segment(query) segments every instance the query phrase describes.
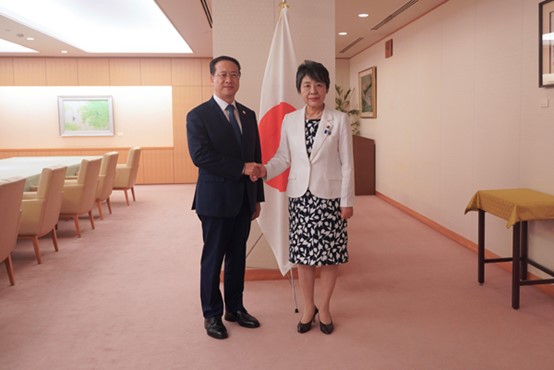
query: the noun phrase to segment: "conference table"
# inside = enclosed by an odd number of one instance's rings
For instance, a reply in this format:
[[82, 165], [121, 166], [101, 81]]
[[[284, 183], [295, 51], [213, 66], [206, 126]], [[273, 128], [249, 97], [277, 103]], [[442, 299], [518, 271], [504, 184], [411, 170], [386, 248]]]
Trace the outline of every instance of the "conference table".
[[[482, 190], [476, 192], [466, 207], [465, 213], [472, 211], [478, 211], [478, 282], [482, 285], [484, 281], [484, 263], [512, 262], [512, 309], [518, 309], [520, 304], [520, 287], [527, 285], [554, 284], [554, 279], [529, 279], [528, 272], [528, 265], [531, 265], [549, 275], [554, 277], [553, 271], [528, 257], [528, 221], [547, 220], [554, 219], [554, 196], [529, 189], [500, 189], [496, 190]], [[506, 227], [513, 227], [512, 248], [512, 257], [485, 258], [485, 216], [486, 212], [507, 221]]]
[[43, 168], [55, 166], [63, 166], [67, 167], [66, 176], [75, 175], [79, 169], [82, 160], [85, 159], [91, 160], [101, 158], [101, 156], [37, 156], [33, 157], [13, 157], [0, 159], [0, 179], [5, 179], [13, 177], [21, 177], [26, 179], [25, 190], [29, 190], [32, 186], [37, 186]]

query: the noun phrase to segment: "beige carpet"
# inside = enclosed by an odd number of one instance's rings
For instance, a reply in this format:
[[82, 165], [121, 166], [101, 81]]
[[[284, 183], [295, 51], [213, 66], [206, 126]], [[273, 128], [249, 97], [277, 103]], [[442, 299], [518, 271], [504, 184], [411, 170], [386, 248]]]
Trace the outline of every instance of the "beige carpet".
[[262, 328], [251, 330], [227, 323], [230, 337], [222, 342], [205, 335], [200, 309], [198, 279], [201, 238], [199, 221], [190, 209], [193, 185], [152, 185], [136, 187], [137, 201], [127, 208], [121, 193], [112, 195], [113, 214], [96, 221], [96, 231], [83, 218], [81, 239], [74, 237], [72, 222], [61, 222], [59, 227], [60, 251], [56, 254], [49, 238], [41, 239], [43, 265], [36, 265], [31, 242], [20, 242], [13, 256], [17, 284], [10, 288], [4, 266], [0, 271], [0, 369], [386, 369], [551, 369], [554, 362], [554, 300], [533, 287], [522, 287], [520, 311], [510, 307], [510, 274], [493, 265], [487, 265], [485, 286], [476, 284], [476, 255], [375, 197], [365, 196], [356, 198], [355, 216], [350, 223], [350, 262], [342, 268], [336, 291], [333, 310], [336, 332], [327, 337], [315, 329], [301, 336], [294, 330], [300, 315], [293, 312], [292, 291], [288, 281], [250, 281], [246, 283], [245, 303], [250, 312], [260, 319]]

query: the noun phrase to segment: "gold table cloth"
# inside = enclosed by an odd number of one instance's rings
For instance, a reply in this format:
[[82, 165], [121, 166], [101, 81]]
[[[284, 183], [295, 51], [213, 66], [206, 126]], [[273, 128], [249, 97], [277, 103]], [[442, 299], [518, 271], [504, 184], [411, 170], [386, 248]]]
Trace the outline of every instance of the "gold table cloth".
[[465, 213], [471, 211], [482, 210], [507, 221], [507, 228], [512, 226], [521, 221], [554, 219], [554, 196], [552, 195], [524, 188], [515, 189], [481, 190], [476, 192], [466, 207]]

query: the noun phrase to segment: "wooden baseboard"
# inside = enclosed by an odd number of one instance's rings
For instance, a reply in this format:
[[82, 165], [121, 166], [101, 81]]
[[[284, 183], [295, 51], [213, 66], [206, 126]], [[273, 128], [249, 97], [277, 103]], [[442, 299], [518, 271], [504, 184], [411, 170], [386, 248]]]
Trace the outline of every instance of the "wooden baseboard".
[[[466, 248], [471, 250], [477, 254], [478, 247], [477, 244], [433, 221], [383, 194], [379, 192], [376, 192], [376, 196], [386, 202], [392, 205], [407, 214], [428, 226], [439, 233], [456, 242]], [[554, 297], [554, 285], [536, 285], [534, 286], [549, 296]], [[508, 263], [496, 263], [497, 266], [511, 273], [511, 263], [507, 262]], [[485, 249], [485, 258], [499, 258], [500, 256]], [[541, 279], [536, 275], [529, 273], [529, 279], [534, 280]]]
[[250, 281], [273, 280], [278, 280], [283, 279], [287, 280], [290, 279], [290, 274], [291, 272], [296, 280], [298, 278], [296, 269], [291, 269], [289, 273], [284, 276], [281, 274], [280, 270], [276, 269], [263, 269], [247, 268], [245, 274], [245, 281]]
[[[245, 281], [251, 281], [274, 280], [280, 280], [282, 279], [287, 280], [291, 279], [289, 274], [293, 274], [294, 279], [298, 279], [298, 269], [292, 268], [284, 277], [281, 273], [279, 269], [267, 269], [247, 268], [245, 272]], [[320, 278], [320, 269], [316, 269], [316, 278]], [[220, 275], [221, 282], [223, 280], [223, 271]]]
[[[245, 281], [251, 281], [274, 280], [279, 280], [283, 279], [286, 280], [290, 279], [290, 274], [291, 272], [296, 280], [298, 277], [298, 273], [296, 269], [291, 269], [284, 277], [281, 273], [279, 269], [265, 269], [251, 268], [247, 268], [245, 272]], [[223, 270], [220, 274], [220, 281], [223, 281]]]

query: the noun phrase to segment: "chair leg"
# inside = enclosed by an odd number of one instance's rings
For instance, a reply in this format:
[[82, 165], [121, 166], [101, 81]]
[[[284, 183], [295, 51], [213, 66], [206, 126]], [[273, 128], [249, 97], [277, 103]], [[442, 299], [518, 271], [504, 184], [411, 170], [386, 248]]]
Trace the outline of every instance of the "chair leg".
[[112, 211], [111, 204], [109, 196], [106, 200], [106, 201], [108, 208], [110, 214], [112, 214]]
[[55, 228], [51, 230], [51, 236], [54, 247], [56, 252], [58, 252], [59, 251], [58, 244], [56, 228]]
[[100, 200], [97, 200], [96, 202], [100, 220], [103, 220], [103, 218], [102, 205]]
[[9, 254], [5, 260], [5, 265], [6, 267], [9, 280], [11, 286], [14, 286], [15, 284], [14, 276], [13, 265], [11, 258], [11, 254]]
[[32, 241], [36, 257], [38, 265], [42, 263], [41, 254], [39, 246], [39, 241], [37, 236], [36, 235], [32, 237]]
[[134, 191], [134, 187], [132, 187], [131, 190], [132, 195], [133, 199], [133, 201], [137, 202], [136, 201], [135, 193]]
[[89, 210], [88, 214], [89, 216], [90, 221], [92, 229], [95, 229], [94, 219], [92, 215], [92, 210]]
[[129, 206], [129, 201], [128, 196], [127, 189], [124, 189], [125, 198], [127, 206]]
[[74, 215], [73, 218], [76, 229], [77, 237], [81, 237], [80, 227], [78, 217], [78, 215]]

